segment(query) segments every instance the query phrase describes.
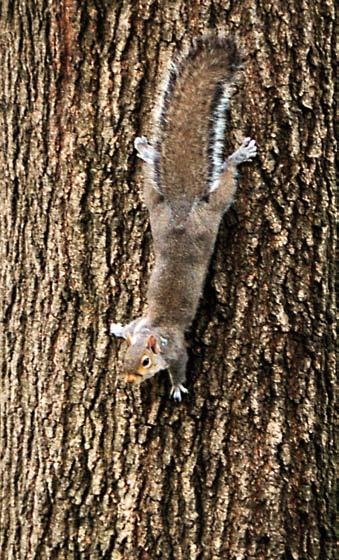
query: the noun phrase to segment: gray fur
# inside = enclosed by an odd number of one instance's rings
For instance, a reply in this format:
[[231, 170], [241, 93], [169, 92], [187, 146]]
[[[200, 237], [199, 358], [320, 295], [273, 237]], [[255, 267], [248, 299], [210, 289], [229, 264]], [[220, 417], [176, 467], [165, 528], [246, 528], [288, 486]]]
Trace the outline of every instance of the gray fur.
[[[150, 279], [147, 296], [148, 305], [145, 315], [124, 328], [119, 324], [111, 327], [111, 333], [129, 339], [130, 343], [125, 359], [125, 373], [137, 382], [150, 377], [162, 369], [168, 368], [172, 384], [171, 395], [177, 400], [181, 400], [181, 394], [188, 391], [184, 386], [187, 358], [185, 335], [195, 317], [222, 216], [232, 203], [236, 186], [236, 171], [238, 165], [255, 157], [256, 153], [255, 141], [247, 137], [239, 148], [223, 162], [221, 158], [225, 125], [224, 116], [234, 72], [238, 62], [238, 56], [233, 43], [225, 39], [209, 37], [200, 41], [184, 60], [175, 67], [168, 82], [168, 94], [163, 93], [163, 107], [158, 116], [156, 149], [149, 145], [145, 137], [136, 138], [135, 145], [139, 157], [148, 164], [149, 171], [146, 178], [144, 196], [149, 211], [154, 245], [155, 263]], [[207, 106], [219, 81], [223, 81], [224, 91], [213, 113], [214, 130], [212, 136], [216, 143], [212, 153], [213, 166], [212, 179], [208, 185], [208, 153], [209, 123], [200, 125], [201, 117], [208, 118]], [[195, 101], [197, 107], [205, 107], [203, 115], [195, 115], [190, 129], [187, 115], [194, 115], [190, 105]], [[153, 360], [146, 369], [142, 367], [142, 358], [146, 354]], [[179, 136], [189, 130], [188, 138]], [[198, 83], [196, 92], [194, 88], [195, 79]], [[230, 53], [223, 51], [228, 46]]]

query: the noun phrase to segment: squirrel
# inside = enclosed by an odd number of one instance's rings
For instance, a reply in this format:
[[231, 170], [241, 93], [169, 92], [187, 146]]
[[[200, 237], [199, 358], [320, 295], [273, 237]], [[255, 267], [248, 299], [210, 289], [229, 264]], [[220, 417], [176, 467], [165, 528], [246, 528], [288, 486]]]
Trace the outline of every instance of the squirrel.
[[127, 382], [137, 384], [153, 376], [161, 370], [168, 369], [172, 385], [171, 396], [181, 402], [181, 394], [189, 392], [185, 387], [187, 356], [185, 334], [195, 317], [222, 216], [234, 200], [238, 165], [255, 157], [257, 152], [255, 141], [246, 137], [241, 146], [227, 158], [223, 158], [226, 111], [234, 83], [241, 64], [241, 57], [234, 41], [224, 36], [208, 35], [193, 40], [187, 53], [171, 63], [167, 79], [162, 91], [155, 121], [153, 147], [145, 137], [136, 137], [134, 144], [137, 154], [146, 164], [144, 199], [149, 212], [154, 245], [155, 261], [148, 288], [146, 313], [124, 327], [119, 323], [110, 325], [110, 333], [127, 340], [128, 346], [124, 360], [124, 367]]

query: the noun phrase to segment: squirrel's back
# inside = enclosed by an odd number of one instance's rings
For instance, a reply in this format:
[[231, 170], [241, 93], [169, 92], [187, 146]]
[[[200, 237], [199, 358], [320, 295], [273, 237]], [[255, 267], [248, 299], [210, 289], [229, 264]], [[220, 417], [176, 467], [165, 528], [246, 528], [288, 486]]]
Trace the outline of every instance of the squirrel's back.
[[159, 154], [155, 167], [155, 181], [159, 190], [172, 206], [186, 206], [188, 210], [195, 201], [213, 190], [222, 167], [224, 142], [226, 111], [235, 75], [241, 63], [239, 53], [233, 40], [215, 35], [207, 35], [194, 41], [187, 54], [178, 59], [176, 63], [172, 63], [160, 102], [156, 125], [156, 150]]

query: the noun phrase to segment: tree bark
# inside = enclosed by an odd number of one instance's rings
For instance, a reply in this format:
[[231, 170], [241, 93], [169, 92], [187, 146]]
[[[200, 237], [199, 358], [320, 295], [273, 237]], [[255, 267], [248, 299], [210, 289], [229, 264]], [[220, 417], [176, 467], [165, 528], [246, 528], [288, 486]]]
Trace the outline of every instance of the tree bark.
[[[1, 265], [1, 387], [0, 560], [48, 559], [179, 560], [242, 559], [331, 560], [334, 556], [333, 536], [334, 264], [333, 5], [330, 0], [277, 2], [163, 1], [4, 1], [0, 9], [1, 164], [0, 237]], [[110, 321], [128, 322], [142, 313], [153, 256], [148, 216], [141, 200], [142, 181], [132, 144], [136, 134], [149, 134], [153, 104], [171, 54], [191, 37], [213, 28], [238, 36], [246, 56], [244, 78], [231, 102], [227, 142], [231, 150], [244, 135], [256, 138], [260, 157], [242, 170], [236, 203], [223, 221], [197, 319], [189, 336], [188, 396], [179, 406], [168, 399], [169, 382], [165, 373], [137, 388], [126, 387], [120, 376], [124, 348], [108, 336]]]

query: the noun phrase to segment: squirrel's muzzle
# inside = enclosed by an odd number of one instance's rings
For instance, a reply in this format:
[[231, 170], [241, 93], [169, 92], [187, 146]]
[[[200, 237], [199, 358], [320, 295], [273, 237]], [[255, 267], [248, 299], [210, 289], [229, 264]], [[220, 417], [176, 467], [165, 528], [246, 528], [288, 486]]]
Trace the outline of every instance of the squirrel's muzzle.
[[143, 375], [136, 373], [132, 373], [134, 374], [127, 374], [126, 377], [127, 382], [132, 384], [133, 383], [140, 383], [143, 379]]

